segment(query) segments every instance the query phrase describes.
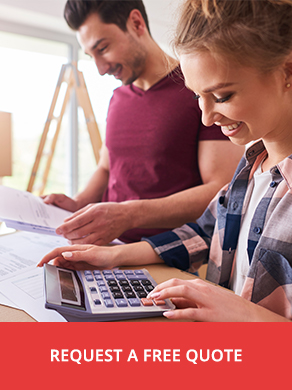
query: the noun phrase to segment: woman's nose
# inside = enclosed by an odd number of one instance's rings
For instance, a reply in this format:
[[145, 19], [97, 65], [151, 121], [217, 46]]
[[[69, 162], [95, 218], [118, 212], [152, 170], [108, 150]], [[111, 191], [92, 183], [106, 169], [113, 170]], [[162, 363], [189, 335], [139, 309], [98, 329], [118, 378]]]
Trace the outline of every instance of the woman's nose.
[[216, 122], [220, 122], [220, 121], [223, 116], [215, 110], [214, 104], [210, 103], [204, 102], [204, 100], [200, 98], [199, 101], [199, 105], [201, 109], [202, 113], [202, 123], [206, 126], [208, 127], [213, 125]]

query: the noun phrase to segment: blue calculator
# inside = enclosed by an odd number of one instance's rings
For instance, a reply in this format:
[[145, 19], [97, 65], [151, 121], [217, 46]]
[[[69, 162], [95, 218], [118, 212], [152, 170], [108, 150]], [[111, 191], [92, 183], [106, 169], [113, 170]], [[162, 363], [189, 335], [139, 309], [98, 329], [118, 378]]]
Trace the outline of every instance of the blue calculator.
[[62, 268], [47, 264], [44, 266], [45, 294], [45, 307], [49, 309], [53, 309], [59, 312], [67, 321], [74, 322], [96, 322], [122, 320], [151, 317], [162, 316], [163, 312], [174, 309], [176, 307], [168, 300], [147, 299], [147, 295], [152, 291], [157, 284], [146, 269], [132, 270], [107, 270], [101, 271], [97, 270], [77, 271]]

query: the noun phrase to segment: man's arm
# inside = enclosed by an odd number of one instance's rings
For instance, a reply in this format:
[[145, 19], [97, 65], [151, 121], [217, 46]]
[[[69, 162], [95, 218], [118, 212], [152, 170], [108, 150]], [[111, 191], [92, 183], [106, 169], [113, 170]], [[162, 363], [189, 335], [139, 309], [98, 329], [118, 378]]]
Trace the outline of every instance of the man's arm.
[[42, 197], [46, 204], [53, 204], [61, 208], [74, 212], [82, 208], [90, 203], [96, 203], [102, 201], [102, 196], [106, 188], [108, 183], [109, 171], [109, 158], [108, 151], [105, 145], [103, 145], [100, 152], [100, 159], [96, 170], [90, 179], [83, 191], [76, 195], [72, 199], [63, 194], [53, 194], [47, 195]]
[[138, 228], [164, 228], [171, 229], [196, 220], [203, 212], [218, 190], [230, 181], [238, 163], [243, 154], [244, 149], [227, 141], [200, 141], [199, 146], [198, 156], [200, 173], [204, 184], [163, 198], [147, 200], [134, 200], [117, 203], [105, 203], [91, 204], [78, 211], [57, 229], [57, 233], [63, 235], [74, 244], [90, 244], [105, 245], [129, 229]]
[[199, 218], [215, 195], [225, 184], [229, 183], [244, 152], [244, 148], [236, 145], [229, 141], [217, 140], [199, 141], [198, 159], [199, 168], [203, 184], [160, 199], [144, 200], [124, 202], [128, 209], [129, 215], [132, 215], [132, 224], [131, 228], [174, 228], [182, 225], [188, 222], [194, 222]]
[[89, 181], [83, 191], [75, 195], [73, 199], [78, 203], [78, 209], [82, 208], [90, 203], [96, 203], [101, 201], [104, 192], [107, 187], [108, 183], [109, 173], [109, 155], [107, 147], [103, 143], [100, 153], [100, 159], [96, 170], [91, 177]]

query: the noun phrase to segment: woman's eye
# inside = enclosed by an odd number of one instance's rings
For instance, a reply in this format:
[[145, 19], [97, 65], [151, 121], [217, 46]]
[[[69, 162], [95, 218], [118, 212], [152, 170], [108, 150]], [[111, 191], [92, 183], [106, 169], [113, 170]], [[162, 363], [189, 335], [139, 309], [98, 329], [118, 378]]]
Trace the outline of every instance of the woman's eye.
[[229, 100], [232, 96], [232, 94], [227, 95], [226, 97], [220, 98], [216, 98], [216, 103], [223, 103]]

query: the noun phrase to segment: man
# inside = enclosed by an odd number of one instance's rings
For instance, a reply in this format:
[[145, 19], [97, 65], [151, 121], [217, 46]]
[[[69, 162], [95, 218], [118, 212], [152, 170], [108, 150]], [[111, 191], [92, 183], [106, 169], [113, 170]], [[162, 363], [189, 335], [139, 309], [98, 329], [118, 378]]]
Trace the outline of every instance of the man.
[[105, 245], [118, 237], [125, 242], [139, 241], [142, 236], [149, 236], [160, 232], [164, 229], [171, 229], [190, 221], [191, 214], [193, 222], [200, 216], [219, 189], [230, 180], [243, 151], [225, 138], [216, 126], [206, 128], [201, 122], [201, 113], [191, 91], [186, 88], [177, 61], [164, 53], [150, 35], [147, 16], [142, 1], [85, 1], [67, 1], [64, 14], [68, 25], [77, 32], [77, 38], [85, 53], [93, 58], [101, 75], [110, 74], [122, 81], [123, 86], [115, 90], [108, 111], [106, 138], [97, 168], [85, 189], [72, 199], [60, 194], [52, 194], [44, 198], [45, 202], [75, 212], [57, 231], [73, 243]]

